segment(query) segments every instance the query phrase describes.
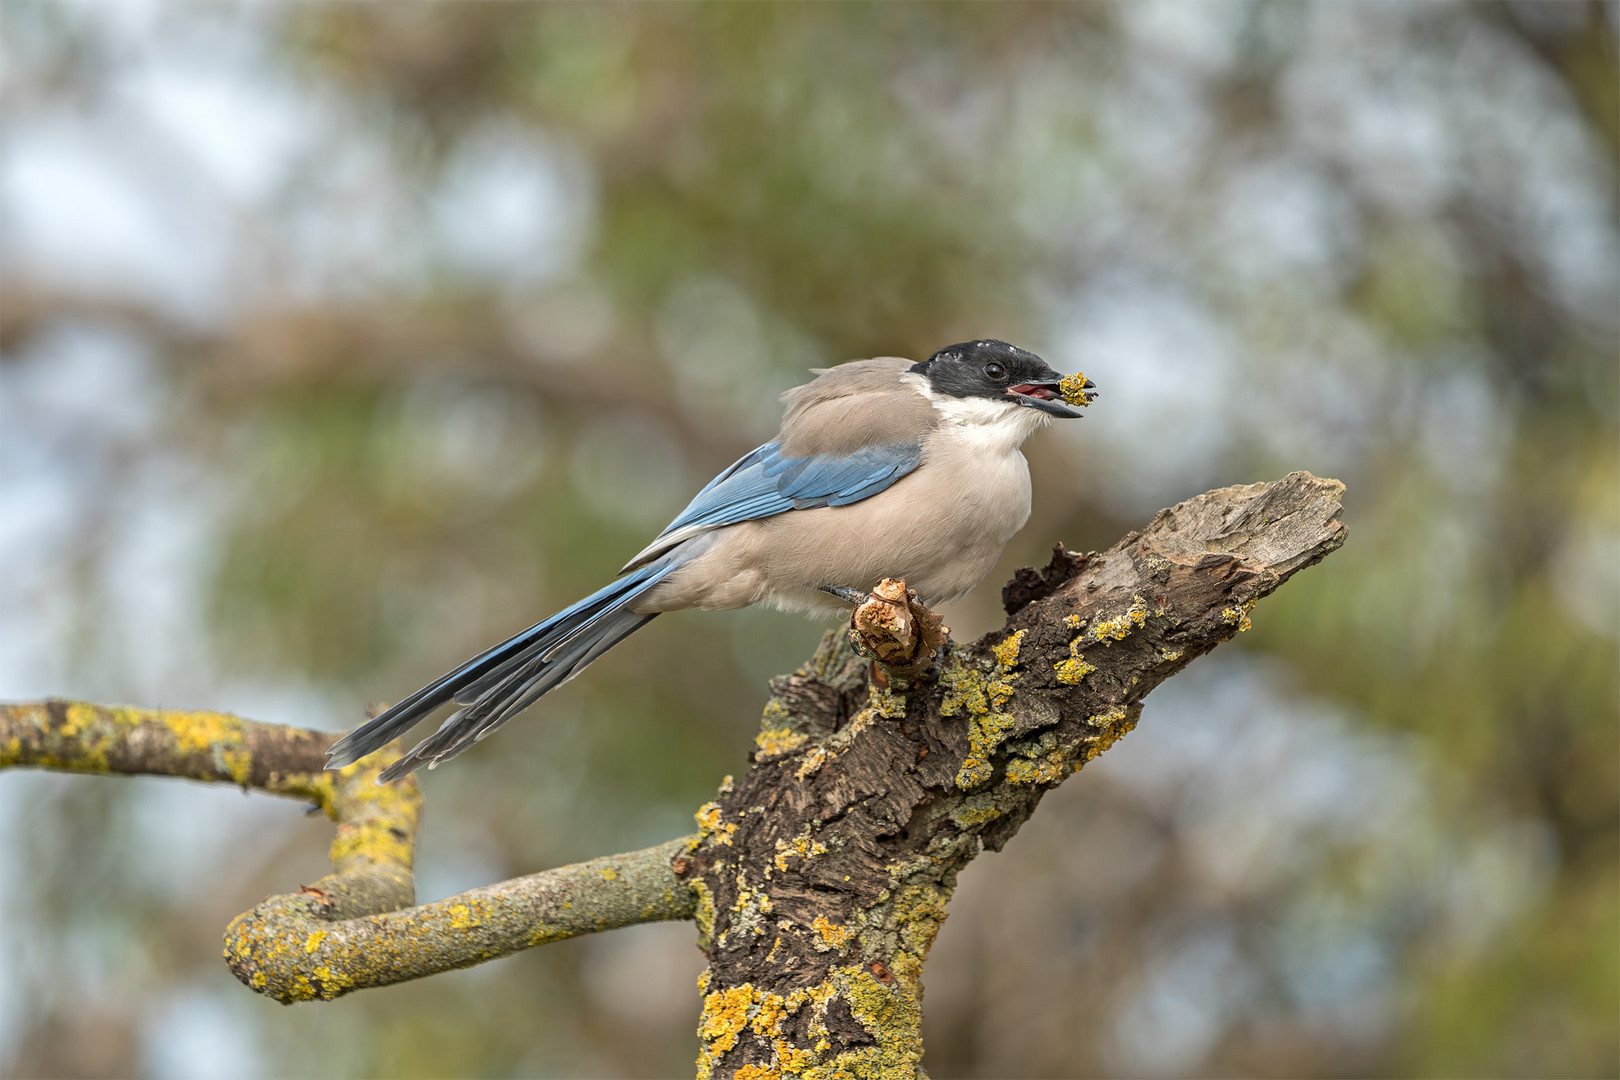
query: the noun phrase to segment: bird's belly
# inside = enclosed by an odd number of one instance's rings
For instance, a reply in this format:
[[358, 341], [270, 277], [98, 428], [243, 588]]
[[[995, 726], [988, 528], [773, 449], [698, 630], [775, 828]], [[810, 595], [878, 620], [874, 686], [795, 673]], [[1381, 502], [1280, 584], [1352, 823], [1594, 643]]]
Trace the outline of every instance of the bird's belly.
[[847, 606], [819, 590], [822, 585], [846, 585], [867, 591], [884, 577], [903, 578], [928, 603], [938, 603], [965, 594], [991, 570], [1008, 541], [1026, 522], [1031, 508], [1028, 468], [1021, 454], [1014, 454], [957, 463], [957, 467], [921, 468], [878, 495], [847, 506], [795, 511], [732, 526], [703, 537], [707, 548], [657, 587], [637, 608], [650, 611], [692, 607], [723, 609], [763, 602], [793, 610], [844, 610]]

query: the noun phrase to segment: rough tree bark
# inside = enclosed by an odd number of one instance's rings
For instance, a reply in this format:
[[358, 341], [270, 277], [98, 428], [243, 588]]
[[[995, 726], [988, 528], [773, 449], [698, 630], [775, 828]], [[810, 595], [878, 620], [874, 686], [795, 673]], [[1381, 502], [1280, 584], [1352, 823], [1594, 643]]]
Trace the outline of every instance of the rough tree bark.
[[1167, 510], [1102, 554], [1074, 554], [1059, 546], [1044, 570], [1022, 570], [1003, 591], [1008, 624], [974, 643], [941, 647], [932, 613], [905, 602], [903, 584], [857, 613], [856, 630], [830, 632], [809, 664], [773, 682], [749, 772], [698, 811], [699, 833], [657, 847], [537, 874], [411, 908], [410, 862], [420, 798], [413, 781], [378, 789], [371, 781], [400, 751], [394, 746], [335, 775], [318, 772], [326, 736], [205, 713], [160, 713], [59, 702], [0, 707], [0, 766], [29, 765], [89, 772], [144, 772], [220, 781], [313, 800], [338, 822], [333, 875], [290, 895], [272, 897], [233, 921], [226, 933], [226, 962], [246, 984], [283, 1002], [320, 999], [468, 965], [564, 937], [655, 919], [695, 918], [709, 967], [703, 978], [698, 1076], [913, 1077], [921, 1074], [922, 967], [961, 869], [984, 848], [1000, 849], [1033, 811], [1043, 795], [1134, 728], [1144, 696], [1188, 663], [1246, 628], [1255, 602], [1344, 543], [1339, 483], [1296, 472], [1279, 481], [1214, 490]]

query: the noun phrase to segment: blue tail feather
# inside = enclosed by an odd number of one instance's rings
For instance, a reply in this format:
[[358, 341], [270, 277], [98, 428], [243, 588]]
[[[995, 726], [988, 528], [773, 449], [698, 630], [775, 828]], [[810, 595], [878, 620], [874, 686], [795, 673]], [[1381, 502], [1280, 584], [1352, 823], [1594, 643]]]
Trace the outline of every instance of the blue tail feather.
[[426, 765], [453, 757], [579, 671], [654, 616], [628, 611], [629, 605], [667, 576], [678, 564], [672, 553], [621, 577], [600, 590], [463, 663], [338, 740], [328, 751], [328, 769], [346, 766], [382, 747], [438, 708], [452, 701], [462, 706], [431, 735], [379, 776], [379, 782], [390, 782]]

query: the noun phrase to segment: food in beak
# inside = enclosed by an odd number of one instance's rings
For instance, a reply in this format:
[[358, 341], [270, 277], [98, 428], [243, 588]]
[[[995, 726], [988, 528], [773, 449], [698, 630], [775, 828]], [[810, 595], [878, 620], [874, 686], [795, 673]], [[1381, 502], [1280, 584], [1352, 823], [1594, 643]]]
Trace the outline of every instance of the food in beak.
[[1056, 386], [1063, 399], [1070, 404], [1081, 407], [1089, 405], [1098, 395], [1094, 392], [1095, 384], [1081, 372], [1063, 377]]

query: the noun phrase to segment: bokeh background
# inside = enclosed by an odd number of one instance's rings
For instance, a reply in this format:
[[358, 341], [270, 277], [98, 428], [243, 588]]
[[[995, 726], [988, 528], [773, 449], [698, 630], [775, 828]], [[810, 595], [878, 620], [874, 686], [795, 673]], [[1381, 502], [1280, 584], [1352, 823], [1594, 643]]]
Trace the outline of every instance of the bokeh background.
[[[963, 638], [998, 626], [996, 583], [1052, 545], [1100, 549], [1161, 507], [1211, 487], [1306, 469], [1346, 481], [1349, 545], [1257, 609], [1254, 629], [1154, 694], [1134, 735], [1053, 795], [1011, 845], [968, 869], [927, 971], [927, 1065], [934, 1076], [1614, 1076], [1620, 1069], [1620, 791], [1616, 638], [1620, 609], [1620, 241], [1615, 3], [1210, 3], [1045, 5], [5, 4], [0, 10], [0, 699], [48, 696], [211, 708], [333, 731], [608, 578], [715, 471], [775, 431], [777, 394], [817, 366], [998, 335], [1093, 376], [1104, 395], [1086, 418], [1033, 440], [1036, 511], [995, 577], [948, 618]], [[222, 926], [263, 896], [321, 875], [329, 826], [288, 803], [175, 781], [0, 775], [0, 1073], [22, 1077], [664, 1076], [690, 1074], [701, 962], [687, 924], [636, 928], [322, 1006], [279, 1007], [238, 987], [218, 958]], [[742, 771], [768, 678], [808, 656], [822, 628], [788, 615], [746, 612], [662, 618], [494, 740], [427, 777], [419, 895], [423, 898], [684, 833], [723, 775]]]

